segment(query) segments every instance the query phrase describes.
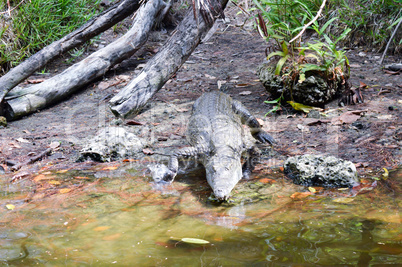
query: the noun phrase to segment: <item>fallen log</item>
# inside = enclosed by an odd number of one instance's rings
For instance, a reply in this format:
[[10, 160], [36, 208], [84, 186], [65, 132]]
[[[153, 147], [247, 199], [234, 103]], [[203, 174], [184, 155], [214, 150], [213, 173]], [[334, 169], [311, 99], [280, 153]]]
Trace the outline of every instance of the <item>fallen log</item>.
[[[94, 17], [78, 29], [59, 40], [47, 46], [11, 70], [6, 74], [0, 78], [0, 103], [1, 105], [5, 96], [9, 91], [36, 71], [42, 68], [50, 61], [61, 54], [66, 52], [108, 29], [131, 14], [140, 7], [140, 0], [123, 0], [104, 11], [100, 14]], [[0, 105], [0, 115], [3, 113]]]
[[[137, 114], [152, 96], [172, 77], [191, 54], [198, 45], [203, 35], [211, 28], [213, 23], [205, 23], [205, 19], [198, 20], [190, 10], [177, 28], [175, 34], [171, 36], [167, 42], [163, 47], [152, 59], [148, 61], [142, 72], [135, 78], [115, 96], [109, 102], [112, 112], [117, 116], [126, 118], [128, 116]], [[219, 5], [220, 7], [213, 9], [218, 11], [213, 17], [213, 22], [220, 13], [219, 9], [223, 10], [229, 0], [218, 0], [212, 5]]]
[[147, 40], [148, 34], [152, 27], [161, 10], [168, 5], [162, 0], [150, 0], [138, 10], [131, 29], [123, 36], [104, 48], [99, 50], [80, 62], [73, 65], [61, 73], [41, 83], [25, 88], [16, 87], [7, 94], [5, 98], [7, 102], [7, 112], [5, 115], [8, 120], [14, 120], [48, 106], [63, 99], [92, 81], [104, 75], [111, 67], [134, 54]]

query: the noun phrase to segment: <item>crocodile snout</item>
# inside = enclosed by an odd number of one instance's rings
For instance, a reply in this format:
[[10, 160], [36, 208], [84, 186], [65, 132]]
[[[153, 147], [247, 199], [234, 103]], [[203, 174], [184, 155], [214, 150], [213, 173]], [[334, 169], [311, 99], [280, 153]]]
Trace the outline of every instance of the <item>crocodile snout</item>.
[[229, 198], [230, 191], [228, 190], [226, 190], [224, 189], [219, 188], [214, 190], [214, 194], [216, 198], [221, 200], [225, 200]]

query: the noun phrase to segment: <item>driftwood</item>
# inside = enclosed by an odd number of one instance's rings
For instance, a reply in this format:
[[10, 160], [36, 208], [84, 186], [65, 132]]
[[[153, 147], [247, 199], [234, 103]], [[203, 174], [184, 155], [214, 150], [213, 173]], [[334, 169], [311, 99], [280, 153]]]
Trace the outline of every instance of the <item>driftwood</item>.
[[[175, 33], [170, 38], [160, 51], [147, 63], [142, 72], [115, 96], [110, 101], [110, 106], [113, 113], [117, 116], [126, 117], [138, 113], [147, 102], [172, 76], [188, 58], [200, 42], [203, 35], [211, 28], [212, 24], [206, 23], [204, 18], [197, 21], [192, 12], [189, 12], [177, 28]], [[229, 0], [221, 0], [213, 4], [219, 4], [223, 10]], [[215, 20], [216, 16], [212, 18]]]
[[[0, 78], [0, 103], [2, 103], [5, 96], [9, 91], [36, 71], [42, 68], [51, 60], [63, 53], [64, 53], [106, 30], [131, 14], [140, 7], [140, 0], [123, 0], [111, 7], [92, 19], [75, 31], [67, 35], [61, 39], [47, 46], [35, 54], [19, 65], [12, 69], [6, 74]], [[0, 107], [0, 115], [3, 113]]]
[[16, 88], [10, 91], [5, 99], [8, 105], [6, 116], [7, 120], [13, 120], [41, 109], [61, 100], [92, 81], [104, 75], [111, 67], [134, 54], [146, 41], [148, 34], [152, 27], [161, 10], [167, 6], [163, 0], [150, 0], [138, 10], [131, 29], [123, 36], [114, 42], [94, 53], [80, 62], [73, 65], [63, 72], [41, 83], [25, 88]]

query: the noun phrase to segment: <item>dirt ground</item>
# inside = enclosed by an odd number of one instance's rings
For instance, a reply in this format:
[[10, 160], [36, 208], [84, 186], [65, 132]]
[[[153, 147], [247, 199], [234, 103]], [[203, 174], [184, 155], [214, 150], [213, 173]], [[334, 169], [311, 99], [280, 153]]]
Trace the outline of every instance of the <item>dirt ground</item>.
[[[264, 128], [279, 142], [274, 148], [273, 156], [263, 162], [267, 168], [281, 166], [286, 157], [308, 153], [319, 154], [330, 154], [354, 162], [361, 173], [370, 172], [378, 172], [383, 168], [393, 169], [401, 165], [401, 153], [402, 131], [401, 121], [402, 99], [402, 75], [390, 75], [383, 71], [378, 63], [380, 54], [361, 48], [350, 49], [347, 53], [351, 66], [351, 83], [358, 88], [361, 81], [369, 86], [363, 90], [364, 103], [339, 108], [336, 100], [326, 106], [326, 117], [321, 117], [319, 121], [304, 114], [287, 109], [278, 114], [263, 116], [273, 107], [263, 101], [271, 98], [258, 80], [256, 73], [257, 66], [264, 61], [266, 44], [252, 28], [250, 20], [243, 25], [245, 17], [235, 15], [239, 11], [230, 5], [226, 13], [228, 19], [216, 23], [213, 35], [198, 46], [194, 53], [171, 80], [156, 94], [142, 113], [131, 119], [141, 124], [126, 126], [133, 132], [148, 141], [148, 152], [166, 152], [186, 144], [185, 128], [194, 100], [204, 92], [217, 89], [218, 83], [227, 83], [231, 88], [230, 93], [232, 97], [242, 102], [253, 114], [264, 122]], [[52, 142], [59, 142], [60, 146], [54, 149], [52, 154], [42, 160], [28, 166], [23, 166], [19, 172], [33, 172], [45, 166], [54, 166], [72, 164], [78, 158], [80, 150], [89, 138], [93, 137], [99, 129], [108, 125], [125, 124], [130, 120], [123, 121], [115, 118], [108, 108], [108, 100], [127, 84], [130, 79], [140, 72], [147, 60], [155, 54], [169, 34], [163, 29], [153, 33], [146, 45], [131, 58], [114, 67], [104, 78], [88, 86], [61, 103], [16, 121], [9, 122], [7, 127], [0, 129], [0, 164], [6, 172], [11, 172], [9, 164], [23, 162], [47, 149]], [[105, 45], [115, 38], [124, 33], [124, 26], [116, 28], [120, 32], [109, 30], [100, 37], [83, 56]], [[63, 57], [46, 67], [50, 74], [31, 76], [31, 80], [47, 78], [67, 68], [66, 59]], [[353, 110], [363, 111], [353, 120], [339, 125], [332, 119]], [[402, 57], [388, 56], [385, 63], [397, 63], [402, 61]], [[149, 156], [141, 153], [140, 158]], [[130, 25], [128, 19], [123, 25]]]

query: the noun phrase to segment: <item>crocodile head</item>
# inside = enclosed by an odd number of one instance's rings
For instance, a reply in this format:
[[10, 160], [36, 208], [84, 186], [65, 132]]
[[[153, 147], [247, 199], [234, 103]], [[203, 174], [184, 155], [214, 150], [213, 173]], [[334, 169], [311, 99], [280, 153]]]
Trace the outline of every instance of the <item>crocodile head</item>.
[[208, 161], [205, 165], [206, 173], [206, 177], [209, 184], [213, 190], [215, 197], [219, 199], [224, 200], [228, 199], [231, 192], [241, 178], [242, 176], [242, 169], [241, 165], [240, 158], [237, 159], [232, 157], [225, 156], [213, 155]]

